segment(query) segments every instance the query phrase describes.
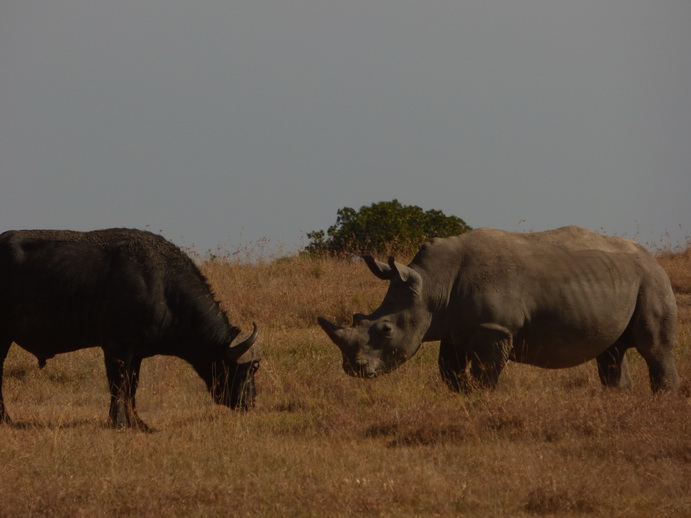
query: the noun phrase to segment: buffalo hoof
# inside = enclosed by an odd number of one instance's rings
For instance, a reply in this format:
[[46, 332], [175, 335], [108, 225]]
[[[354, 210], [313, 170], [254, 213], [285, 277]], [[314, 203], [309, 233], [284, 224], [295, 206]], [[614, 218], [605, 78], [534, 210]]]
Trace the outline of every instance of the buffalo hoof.
[[158, 431], [155, 428], [151, 427], [144, 423], [143, 421], [133, 424], [123, 424], [121, 423], [117, 424], [111, 423], [110, 427], [118, 431], [132, 430], [145, 433], [154, 433]]
[[131, 424], [131, 428], [140, 432], [147, 433], [152, 434], [150, 433], [155, 433], [157, 430], [154, 428], [147, 425], [147, 424], [140, 420], [135, 424]]
[[127, 418], [121, 415], [119, 415], [114, 418], [111, 418], [111, 427], [117, 430], [124, 430], [129, 429], [147, 433], [154, 433], [156, 430], [148, 425], [136, 415]]

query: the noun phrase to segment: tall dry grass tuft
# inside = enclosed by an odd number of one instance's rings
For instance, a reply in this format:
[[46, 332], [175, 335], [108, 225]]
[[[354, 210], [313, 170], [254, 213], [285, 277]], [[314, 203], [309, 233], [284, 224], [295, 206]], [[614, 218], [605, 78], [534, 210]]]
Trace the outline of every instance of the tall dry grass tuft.
[[[660, 252], [657, 257], [660, 263], [669, 275], [677, 300], [680, 322], [685, 323], [691, 322], [691, 242], [688, 242], [686, 248], [676, 252], [666, 251]], [[687, 343], [691, 340], [691, 326], [687, 325], [682, 325], [680, 331], [680, 342]]]
[[158, 433], [116, 432], [106, 427], [108, 398], [102, 357], [96, 349], [56, 357], [41, 371], [32, 356], [13, 346], [5, 366], [5, 402], [16, 424], [0, 428], [0, 516], [198, 516], [205, 515], [300, 516], [691, 516], [691, 334], [691, 251], [659, 256], [670, 275], [680, 304], [680, 344], [675, 352], [683, 388], [678, 396], [651, 396], [645, 364], [635, 352], [629, 355], [635, 386], [631, 391], [601, 389], [593, 363], [556, 372], [509, 363], [495, 392], [465, 395], [451, 394], [439, 379], [436, 362], [437, 344], [427, 344], [408, 363], [392, 374], [370, 381], [348, 378], [341, 370], [339, 353], [315, 323], [318, 314], [347, 325], [353, 312], [369, 312], [378, 306], [387, 287], [358, 262], [291, 257], [247, 261], [232, 257], [208, 259], [202, 267], [233, 322], [247, 331], [256, 320], [266, 358], [257, 376], [259, 392], [257, 407], [243, 416], [214, 405], [192, 368], [180, 360], [160, 357], [144, 360], [138, 405], [143, 419], [158, 429]]
[[212, 261], [204, 264], [203, 269], [232, 320], [243, 322], [256, 321], [275, 329], [302, 329], [316, 325], [317, 316], [321, 316], [348, 323], [355, 311], [374, 310], [386, 291], [387, 284], [368, 275], [363, 275], [364, 263], [358, 260], [352, 261], [296, 256], [249, 264], [233, 261]]

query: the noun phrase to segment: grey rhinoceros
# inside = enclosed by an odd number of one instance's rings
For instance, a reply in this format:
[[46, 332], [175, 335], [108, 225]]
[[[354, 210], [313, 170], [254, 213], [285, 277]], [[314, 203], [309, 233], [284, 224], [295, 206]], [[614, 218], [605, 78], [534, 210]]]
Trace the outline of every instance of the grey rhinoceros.
[[[381, 306], [370, 315], [355, 314], [351, 328], [342, 328], [320, 317], [317, 322], [342, 351], [344, 371], [350, 375], [369, 378], [394, 370], [418, 351], [422, 342], [440, 341], [439, 367], [442, 378], [453, 391], [467, 390], [473, 386], [492, 389], [508, 360], [549, 368], [572, 367], [596, 358], [601, 382], [608, 387], [632, 385], [624, 353], [634, 346], [647, 362], [652, 391], [674, 391], [680, 382], [671, 352], [676, 338], [677, 306], [668, 276], [648, 251], [631, 240], [604, 236], [573, 226], [544, 232], [514, 233], [484, 227], [451, 238], [436, 238], [424, 244], [407, 267], [390, 258], [387, 265], [367, 255], [363, 258], [374, 275], [391, 283]], [[472, 379], [466, 372], [469, 363]]]

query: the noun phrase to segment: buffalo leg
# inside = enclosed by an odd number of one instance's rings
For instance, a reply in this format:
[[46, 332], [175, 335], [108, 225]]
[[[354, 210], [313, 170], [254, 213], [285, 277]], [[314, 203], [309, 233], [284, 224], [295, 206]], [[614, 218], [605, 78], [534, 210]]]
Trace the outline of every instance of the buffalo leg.
[[472, 353], [471, 358], [471, 372], [475, 382], [481, 389], [494, 389], [497, 384], [499, 376], [504, 367], [508, 361], [511, 347], [511, 335], [505, 331], [491, 327], [479, 329], [471, 338], [470, 343]]
[[10, 419], [8, 415], [5, 410], [2, 392], [3, 379], [4, 363], [10, 347], [11, 345], [11, 341], [2, 341], [0, 344], [0, 423], [9, 423]]
[[439, 356], [438, 361], [440, 374], [442, 379], [453, 392], [468, 392], [470, 388], [468, 381], [466, 370], [468, 361], [468, 357], [466, 351], [458, 349], [451, 340], [442, 340], [440, 344]]
[[144, 423], [138, 415], [136, 408], [136, 393], [138, 386], [141, 362], [141, 358], [135, 358], [131, 360], [130, 368], [127, 377], [129, 381], [127, 385], [129, 406], [127, 408], [127, 412], [128, 424], [132, 427], [145, 431], [154, 431]]
[[133, 357], [123, 360], [106, 352], [105, 357], [106, 370], [111, 398], [109, 415], [111, 420], [111, 424], [116, 428], [132, 427], [146, 431], [151, 430], [137, 415], [135, 398], [138, 382], [141, 359]]
[[603, 385], [607, 387], [632, 388], [633, 384], [630, 374], [625, 354], [627, 348], [620, 343], [616, 343], [596, 358], [598, 369], [598, 374]]

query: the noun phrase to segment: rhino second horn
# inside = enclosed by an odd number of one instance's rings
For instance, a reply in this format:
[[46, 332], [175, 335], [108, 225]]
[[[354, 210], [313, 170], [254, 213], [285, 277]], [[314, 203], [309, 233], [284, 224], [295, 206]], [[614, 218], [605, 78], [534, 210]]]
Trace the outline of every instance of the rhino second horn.
[[232, 361], [236, 361], [244, 354], [249, 350], [256, 341], [258, 334], [258, 329], [256, 323], [253, 323], [253, 332], [247, 339], [240, 343], [234, 346], [229, 347], [228, 352], [228, 358]]

